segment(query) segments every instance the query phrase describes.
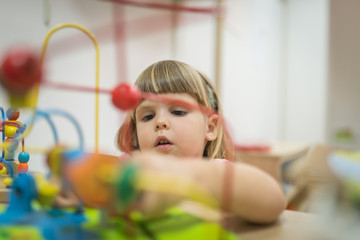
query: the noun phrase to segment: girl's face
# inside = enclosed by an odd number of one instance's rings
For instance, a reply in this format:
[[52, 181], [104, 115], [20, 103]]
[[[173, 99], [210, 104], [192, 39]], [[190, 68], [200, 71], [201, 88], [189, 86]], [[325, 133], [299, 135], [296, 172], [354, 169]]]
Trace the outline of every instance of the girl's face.
[[[140, 150], [153, 150], [162, 153], [185, 157], [202, 157], [206, 142], [216, 139], [217, 134], [215, 121], [213, 117], [208, 117], [198, 111], [189, 109], [164, 102], [160, 102], [148, 100], [144, 100], [137, 108], [135, 113], [136, 121], [136, 131]], [[198, 104], [194, 98], [186, 94], [162, 94], [165, 96], [184, 101], [193, 104]]]

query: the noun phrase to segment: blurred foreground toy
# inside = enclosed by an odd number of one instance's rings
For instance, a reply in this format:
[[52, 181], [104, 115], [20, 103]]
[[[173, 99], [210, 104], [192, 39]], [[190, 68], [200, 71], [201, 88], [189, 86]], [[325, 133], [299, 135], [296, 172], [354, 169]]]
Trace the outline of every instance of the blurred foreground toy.
[[[136, 169], [125, 167], [117, 157], [103, 154], [86, 154], [77, 150], [54, 148], [49, 154], [53, 169], [58, 169], [64, 184], [74, 190], [77, 195], [81, 197], [80, 202], [91, 204], [95, 208], [89, 207], [81, 209], [57, 208], [54, 201], [57, 195], [61, 190], [61, 186], [52, 183], [41, 175], [19, 174], [12, 185], [9, 204], [5, 211], [0, 215], [0, 236], [6, 236], [2, 239], [13, 239], [17, 236], [25, 240], [24, 235], [19, 235], [20, 230], [29, 239], [51, 239], [55, 240], [66, 239], [120, 239], [149, 240], [156, 239], [160, 240], [175, 239], [234, 240], [238, 238], [223, 228], [219, 223], [205, 220], [187, 213], [177, 208], [171, 208], [160, 218], [147, 218], [137, 211], [121, 211], [125, 208], [118, 208], [119, 205], [127, 204], [133, 201], [137, 191], [129, 191], [129, 186], [134, 188], [135, 178], [138, 174]], [[61, 164], [57, 165], [51, 158], [58, 158]], [[66, 169], [69, 173], [61, 173]]]
[[346, 240], [352, 240], [359, 239], [360, 233], [360, 152], [338, 149], [332, 151], [327, 157], [327, 162], [332, 174], [331, 178], [324, 184], [312, 203], [311, 209], [324, 218], [318, 230], [321, 232], [324, 239], [335, 240], [339, 239]]
[[[33, 203], [39, 196], [39, 192], [34, 178], [28, 174], [21, 174], [14, 180], [13, 189], [10, 194], [10, 200], [7, 209], [0, 216], [0, 230], [1, 236], [8, 236], [4, 239], [13, 239], [13, 236], [16, 236], [16, 230], [24, 231], [28, 233], [28, 239], [91, 239], [91, 234], [82, 230], [81, 226], [85, 219], [83, 215], [75, 212], [71, 213], [58, 209], [36, 209], [33, 207]], [[28, 230], [24, 229], [24, 226], [28, 226]]]
[[[63, 152], [65, 166], [64, 167], [66, 177], [74, 190], [86, 206], [90, 206], [100, 210], [107, 218], [84, 225], [85, 229], [99, 233], [99, 239], [123, 239], [146, 240], [156, 239], [161, 240], [176, 239], [233, 240], [238, 239], [234, 234], [225, 230], [218, 222], [205, 220], [185, 212], [177, 207], [174, 207], [167, 210], [162, 217], [156, 218], [148, 218], [135, 210], [128, 207], [134, 203], [139, 195], [139, 191], [158, 191], [163, 193], [182, 194], [186, 197], [190, 196], [198, 200], [202, 200], [209, 204], [211, 201], [211, 196], [203, 195], [199, 197], [202, 191], [196, 188], [196, 183], [181, 182], [181, 179], [171, 176], [162, 176], [158, 173], [150, 174], [147, 172], [139, 169], [128, 159], [121, 160], [117, 157], [103, 154], [87, 154], [77, 151]], [[85, 215], [92, 219], [91, 215], [91, 211], [85, 209]], [[162, 188], [171, 181], [171, 190]], [[198, 190], [194, 194], [193, 190]], [[178, 188], [183, 191], [177, 191]]]
[[338, 150], [329, 155], [328, 161], [331, 168], [334, 173], [340, 182], [347, 199], [359, 212], [359, 218], [360, 216], [360, 152], [352, 151]]

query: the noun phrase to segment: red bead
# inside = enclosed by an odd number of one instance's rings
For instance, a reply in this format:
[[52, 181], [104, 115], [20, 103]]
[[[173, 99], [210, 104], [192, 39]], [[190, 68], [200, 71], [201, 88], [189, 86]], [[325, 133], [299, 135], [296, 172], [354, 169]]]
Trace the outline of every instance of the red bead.
[[28, 171], [28, 164], [26, 163], [19, 163], [19, 165], [17, 167], [17, 172], [20, 173], [24, 173]]
[[42, 73], [42, 69], [39, 56], [35, 51], [27, 47], [17, 47], [9, 50], [3, 57], [0, 68], [0, 81], [9, 91], [14, 92], [25, 92], [29, 90], [37, 83], [41, 82]]
[[118, 108], [122, 110], [127, 110], [132, 109], [136, 107], [140, 101], [141, 97], [141, 93], [139, 89], [128, 84], [122, 83], [115, 87], [112, 92], [112, 101], [114, 105]]
[[0, 170], [4, 169], [3, 168], [3, 166], [0, 162]]

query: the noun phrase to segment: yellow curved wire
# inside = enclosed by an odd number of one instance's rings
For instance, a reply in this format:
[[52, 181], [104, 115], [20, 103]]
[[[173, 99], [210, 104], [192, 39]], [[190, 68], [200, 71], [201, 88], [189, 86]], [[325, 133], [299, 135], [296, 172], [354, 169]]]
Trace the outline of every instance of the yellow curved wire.
[[[96, 72], [95, 93], [95, 97], [96, 95], [95, 102], [95, 153], [99, 152], [98, 151], [98, 144], [99, 122], [99, 46], [97, 41], [94, 35], [85, 28], [77, 24], [69, 23], [65, 23], [54, 27], [49, 31], [44, 40], [41, 54], [40, 63], [42, 66], [44, 59], [48, 43], [49, 40], [53, 33], [63, 28], [70, 27], [76, 28], [80, 30], [89, 36], [93, 42], [95, 46], [96, 52]], [[40, 84], [38, 84], [34, 87], [31, 101], [30, 106], [33, 110], [32, 118], [28, 127], [22, 136], [23, 139], [28, 135], [32, 128], [35, 117], [38, 94]]]
[[67, 27], [71, 27], [76, 28], [82, 31], [90, 37], [94, 44], [96, 49], [96, 72], [95, 93], [96, 96], [95, 101], [95, 153], [99, 152], [98, 151], [98, 147], [99, 117], [99, 65], [99, 48], [98, 43], [94, 35], [89, 31], [85, 28], [77, 24], [69, 23], [66, 23], [59, 25], [50, 30], [46, 37], [45, 38], [42, 50], [41, 59], [41, 64], [43, 61], [46, 50], [48, 41], [51, 35], [58, 30]]

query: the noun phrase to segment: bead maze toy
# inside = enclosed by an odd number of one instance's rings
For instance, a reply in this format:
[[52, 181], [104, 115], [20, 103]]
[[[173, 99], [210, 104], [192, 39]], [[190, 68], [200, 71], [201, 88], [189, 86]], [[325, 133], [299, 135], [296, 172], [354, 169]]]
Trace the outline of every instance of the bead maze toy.
[[26, 172], [28, 169], [29, 153], [24, 151], [24, 139], [22, 139], [22, 152], [18, 156], [18, 161], [19, 162], [15, 163], [15, 152], [18, 147], [19, 143], [17, 136], [24, 132], [26, 126], [19, 121], [17, 121], [20, 113], [17, 108], [11, 107], [6, 112], [7, 121], [5, 117], [4, 110], [0, 108], [2, 115], [3, 122], [2, 120], [0, 131], [4, 134], [2, 139], [4, 143], [10, 145], [2, 151], [2, 155], [0, 161], [0, 168], [1, 174], [5, 174], [9, 172], [12, 178], [14, 174], [14, 166], [17, 173], [18, 172]]
[[[161, 219], [148, 219], [139, 212], [126, 210], [142, 190], [149, 190], [182, 195], [191, 200], [216, 209], [217, 205], [209, 193], [198, 184], [184, 179], [141, 170], [128, 161], [123, 161], [119, 157], [100, 153], [98, 149], [98, 129], [99, 93], [111, 94], [112, 104], [124, 112], [137, 106], [141, 99], [150, 99], [156, 101], [164, 101], [191, 109], [195, 109], [209, 115], [214, 112], [202, 106], [195, 106], [183, 101], [141, 92], [136, 88], [124, 83], [117, 86], [111, 91], [99, 89], [99, 48], [95, 37], [85, 28], [77, 24], [67, 23], [52, 28], [45, 38], [41, 54], [28, 48], [20, 47], [12, 49], [4, 55], [0, 71], [0, 82], [8, 94], [11, 107], [6, 111], [1, 107], [2, 158], [0, 162], [7, 171], [3, 173], [8, 181], [9, 200], [0, 214], [0, 233], [2, 239], [122, 239], [235, 239], [235, 235], [227, 231], [217, 222], [208, 221], [174, 208], [169, 209]], [[94, 92], [96, 100], [95, 109], [95, 148], [93, 153], [85, 153], [83, 145], [84, 141], [81, 128], [77, 121], [67, 112], [60, 110], [43, 111], [36, 108], [38, 93], [41, 87], [47, 84], [43, 79], [43, 61], [49, 38], [54, 32], [67, 27], [79, 29], [91, 38], [96, 48], [96, 79]], [[55, 145], [46, 152], [46, 161], [50, 171], [46, 176], [27, 172], [30, 154], [25, 151], [24, 140], [39, 118], [45, 118], [50, 126], [55, 140]], [[55, 124], [50, 117], [56, 114], [65, 117], [75, 126], [79, 139], [79, 147], [60, 146]], [[65, 207], [56, 205], [56, 197], [67, 192], [72, 192], [80, 201], [77, 206]], [[21, 108], [29, 108], [33, 114], [25, 123], [17, 121]], [[15, 153], [21, 140], [22, 150], [15, 161]], [[71, 88], [71, 86], [58, 84], [59, 88]], [[168, 182], [177, 182], [178, 188]], [[9, 162], [17, 162], [12, 166]], [[16, 171], [11, 170], [16, 166]]]

